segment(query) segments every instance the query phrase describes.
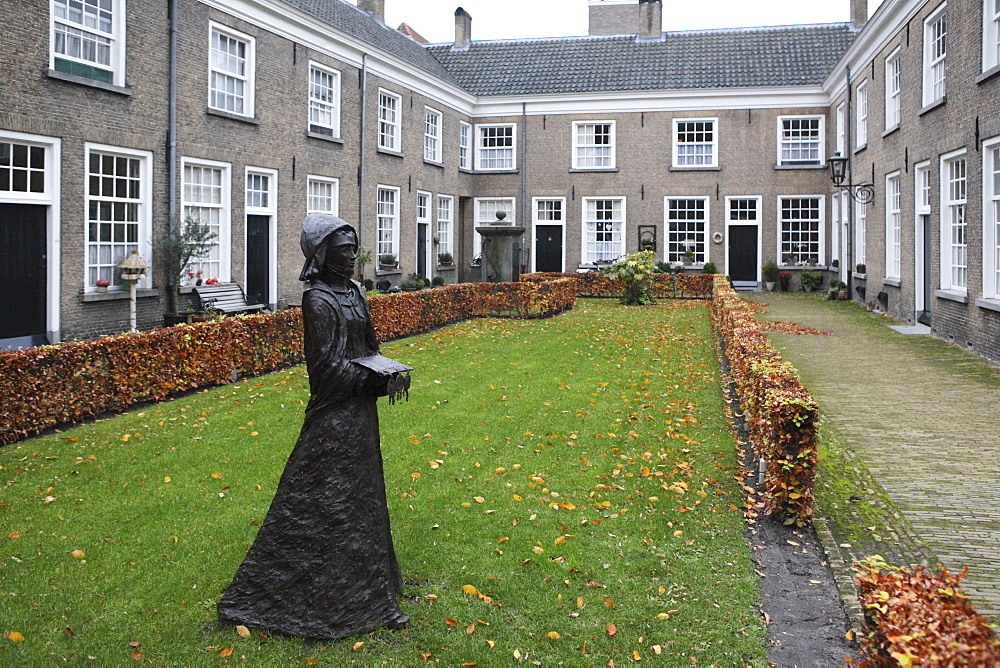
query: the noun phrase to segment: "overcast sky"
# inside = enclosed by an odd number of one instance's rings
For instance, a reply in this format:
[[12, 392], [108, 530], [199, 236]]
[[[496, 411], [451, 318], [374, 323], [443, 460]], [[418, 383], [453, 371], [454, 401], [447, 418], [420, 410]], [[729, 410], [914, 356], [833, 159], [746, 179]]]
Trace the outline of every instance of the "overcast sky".
[[[461, 5], [473, 18], [472, 36], [474, 40], [583, 35], [588, 33], [588, 0], [386, 0], [386, 23], [395, 28], [404, 21], [432, 43], [451, 42], [454, 38], [454, 10]], [[850, 0], [663, 0], [663, 30], [677, 30], [836, 22], [848, 21]], [[870, 12], [874, 12], [882, 0], [869, 0]]]

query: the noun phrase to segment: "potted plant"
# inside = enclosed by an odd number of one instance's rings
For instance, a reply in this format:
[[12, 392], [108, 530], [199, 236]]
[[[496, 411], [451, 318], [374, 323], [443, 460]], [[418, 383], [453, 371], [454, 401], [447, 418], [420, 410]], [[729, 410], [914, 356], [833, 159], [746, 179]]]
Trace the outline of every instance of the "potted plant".
[[[846, 283], [837, 278], [832, 278], [829, 283], [830, 287], [828, 294], [828, 300], [846, 300], [847, 296]], [[841, 293], [843, 293], [843, 297], [841, 297]]]
[[780, 279], [780, 270], [777, 264], [772, 260], [768, 260], [762, 267], [762, 273], [767, 291], [774, 291], [775, 285]]
[[98, 279], [95, 283], [98, 293], [107, 293], [110, 282], [106, 279]]
[[364, 267], [372, 262], [373, 254], [371, 250], [363, 248], [359, 248], [355, 262], [357, 269], [357, 273], [360, 279], [364, 280]]
[[718, 273], [717, 266], [712, 262], [708, 262], [703, 265], [702, 270], [702, 274], [714, 274]]
[[823, 279], [821, 273], [816, 270], [806, 270], [802, 272], [800, 279], [802, 290], [808, 292], [815, 292], [822, 284]]
[[403, 279], [400, 283], [400, 287], [402, 291], [409, 292], [420, 290], [423, 286], [423, 280], [421, 277], [412, 275]]
[[379, 269], [383, 271], [392, 271], [399, 267], [395, 254], [384, 254], [379, 256]]
[[792, 274], [787, 271], [782, 271], [779, 278], [781, 291], [785, 292], [789, 291]]
[[454, 261], [453, 257], [451, 253], [446, 251], [438, 255], [438, 262], [440, 266], [445, 267], [449, 267], [453, 265]]
[[432, 287], [440, 287], [446, 284], [445, 278], [439, 275], [432, 278]]
[[866, 274], [866, 265], [863, 263], [859, 263], [856, 267], [856, 273], [861, 274]]
[[693, 251], [687, 249], [682, 255], [682, 261], [685, 266], [690, 266], [693, 264], [695, 255]]
[[193, 278], [196, 274], [188, 271], [188, 266], [193, 262], [207, 257], [217, 236], [209, 227], [189, 217], [179, 227], [175, 225], [164, 231], [154, 240], [154, 253], [158, 266], [162, 267], [166, 275], [168, 290], [168, 316], [179, 317], [179, 288], [185, 275]]

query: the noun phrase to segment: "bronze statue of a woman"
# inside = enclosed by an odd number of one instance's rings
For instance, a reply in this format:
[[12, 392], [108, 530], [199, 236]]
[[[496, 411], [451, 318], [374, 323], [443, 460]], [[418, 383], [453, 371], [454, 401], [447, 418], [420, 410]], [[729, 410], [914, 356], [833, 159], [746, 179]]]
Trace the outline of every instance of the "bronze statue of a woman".
[[305, 350], [311, 393], [301, 433], [286, 465], [275, 496], [254, 543], [217, 606], [220, 623], [253, 626], [288, 635], [319, 639], [334, 639], [378, 628], [402, 629], [409, 622], [396, 603], [403, 583], [392, 543], [380, 449], [376, 401], [378, 396], [400, 397], [409, 387], [408, 367], [379, 355], [379, 346], [363, 289], [352, 278], [358, 246], [357, 234], [350, 225], [331, 215], [312, 214], [304, 220], [301, 244], [306, 260], [300, 279], [310, 284], [303, 296]]

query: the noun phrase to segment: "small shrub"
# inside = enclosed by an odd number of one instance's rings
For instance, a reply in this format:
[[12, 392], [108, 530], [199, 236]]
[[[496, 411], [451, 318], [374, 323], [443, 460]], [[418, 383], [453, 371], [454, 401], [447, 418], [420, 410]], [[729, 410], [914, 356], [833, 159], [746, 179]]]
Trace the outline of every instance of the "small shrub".
[[777, 283], [780, 279], [780, 269], [776, 263], [772, 260], [769, 260], [762, 265], [762, 274], [766, 282]]
[[400, 288], [405, 291], [408, 290], [418, 290], [424, 287], [423, 278], [410, 276], [403, 279], [400, 283]]
[[663, 261], [660, 261], [655, 264], [655, 269], [657, 273], [671, 273], [671, 264]]
[[453, 255], [449, 252], [445, 252], [438, 255], [438, 262], [443, 265], [449, 265], [453, 263]]
[[443, 276], [435, 276], [432, 280], [432, 285], [436, 287], [444, 286], [446, 282]]
[[391, 254], [384, 254], [379, 256], [379, 266], [395, 266], [397, 261], [395, 255]]
[[602, 270], [603, 274], [612, 279], [620, 282], [622, 289], [620, 303], [626, 305], [645, 305], [652, 304], [655, 300], [655, 296], [651, 288], [651, 280], [653, 272], [653, 251], [640, 251], [614, 263], [611, 267]]
[[866, 265], [862, 263], [858, 263], [856, 267], [856, 272], [860, 274], [865, 274], [866, 272]]
[[801, 284], [804, 291], [813, 292], [822, 285], [823, 279], [822, 274], [816, 270], [807, 270], [802, 272], [800, 279]]
[[367, 278], [363, 281], [364, 288], [366, 292], [370, 292], [370, 291], [374, 290], [374, 283], [373, 279]]
[[702, 272], [704, 274], [714, 274], [718, 273], [717, 267], [714, 262], [708, 262], [703, 265]]

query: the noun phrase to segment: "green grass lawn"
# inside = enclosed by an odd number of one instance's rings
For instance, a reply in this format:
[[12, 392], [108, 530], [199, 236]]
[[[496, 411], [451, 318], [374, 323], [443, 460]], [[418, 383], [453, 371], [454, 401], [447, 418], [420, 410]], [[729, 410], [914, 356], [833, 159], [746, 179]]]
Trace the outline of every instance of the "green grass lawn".
[[765, 666], [765, 634], [734, 474], [734, 446], [726, 424], [706, 305], [698, 302], [663, 302], [651, 307], [623, 307], [609, 300], [580, 300], [575, 311], [544, 321], [474, 320], [385, 345], [383, 353], [416, 367], [409, 403], [380, 407], [387, 487], [396, 548], [406, 582], [403, 609], [412, 619], [406, 632], [380, 631], [324, 646], [254, 630], [249, 640], [216, 624], [214, 605], [251, 544], [300, 428], [309, 388], [303, 367], [249, 379], [0, 449], [0, 632], [0, 665], [125, 664], [135, 659], [160, 665], [280, 664], [443, 665], [621, 665], [639, 660], [672, 665]]

